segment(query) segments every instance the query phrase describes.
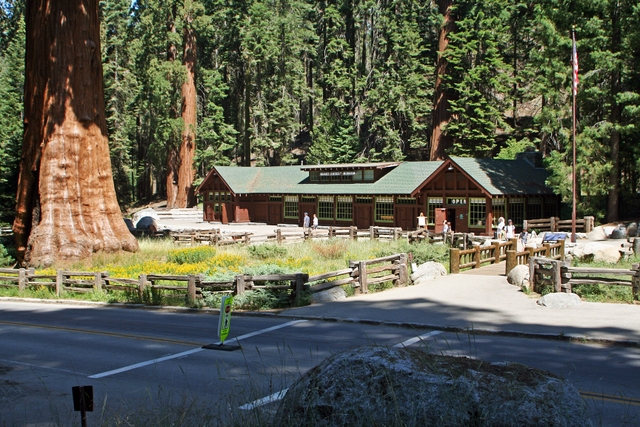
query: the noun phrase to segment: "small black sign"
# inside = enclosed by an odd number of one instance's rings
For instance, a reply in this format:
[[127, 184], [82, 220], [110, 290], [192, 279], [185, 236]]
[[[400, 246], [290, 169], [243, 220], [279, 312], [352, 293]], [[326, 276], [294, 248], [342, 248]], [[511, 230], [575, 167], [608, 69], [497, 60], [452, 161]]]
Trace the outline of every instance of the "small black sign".
[[72, 390], [74, 405], [74, 411], [85, 411], [92, 412], [94, 404], [93, 403], [93, 386], [73, 386]]

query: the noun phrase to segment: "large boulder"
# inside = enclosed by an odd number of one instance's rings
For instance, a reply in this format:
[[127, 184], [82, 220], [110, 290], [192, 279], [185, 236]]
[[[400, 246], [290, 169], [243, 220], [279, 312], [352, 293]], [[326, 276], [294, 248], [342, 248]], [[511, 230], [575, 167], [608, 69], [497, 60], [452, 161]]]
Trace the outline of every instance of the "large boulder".
[[508, 273], [507, 278], [508, 283], [517, 286], [521, 288], [524, 287], [529, 288], [530, 278], [529, 265], [517, 265]]
[[556, 292], [545, 295], [537, 300], [537, 304], [545, 307], [552, 308], [558, 308], [560, 309], [574, 307], [580, 305], [581, 301], [580, 297], [573, 293]]
[[416, 270], [412, 273], [410, 277], [414, 284], [420, 284], [425, 282], [442, 276], [446, 276], [447, 274], [446, 268], [441, 264], [433, 261], [429, 261], [418, 266]]
[[591, 258], [595, 261], [600, 261], [610, 263], [617, 263], [620, 257], [619, 248], [608, 244], [596, 242], [590, 242], [583, 245], [578, 245], [571, 249], [570, 253], [573, 258]]
[[308, 372], [289, 389], [281, 403], [275, 416], [274, 425], [285, 426], [311, 425], [316, 427], [390, 425], [417, 426], [516, 426], [520, 427], [537, 426], [590, 426], [584, 402], [575, 387], [569, 382], [544, 371], [513, 363], [494, 364], [468, 358], [436, 355], [417, 349], [362, 346], [335, 354]]
[[313, 293], [311, 297], [311, 303], [315, 304], [334, 301], [348, 298], [344, 288], [337, 286], [320, 292]]

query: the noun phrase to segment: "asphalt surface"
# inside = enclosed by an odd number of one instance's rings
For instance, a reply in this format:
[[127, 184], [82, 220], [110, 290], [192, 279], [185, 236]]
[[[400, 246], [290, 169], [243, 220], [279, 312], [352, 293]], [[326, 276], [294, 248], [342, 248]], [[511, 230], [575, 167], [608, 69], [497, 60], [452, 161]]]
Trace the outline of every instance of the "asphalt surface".
[[531, 297], [507, 282], [506, 276], [460, 275], [450, 275], [435, 279], [425, 284], [393, 289], [378, 293], [355, 296], [346, 299], [285, 310], [282, 315], [299, 318], [400, 324], [444, 330], [523, 336], [615, 343], [640, 347], [640, 305], [581, 302], [579, 306], [561, 309], [548, 308], [538, 305], [536, 297]]

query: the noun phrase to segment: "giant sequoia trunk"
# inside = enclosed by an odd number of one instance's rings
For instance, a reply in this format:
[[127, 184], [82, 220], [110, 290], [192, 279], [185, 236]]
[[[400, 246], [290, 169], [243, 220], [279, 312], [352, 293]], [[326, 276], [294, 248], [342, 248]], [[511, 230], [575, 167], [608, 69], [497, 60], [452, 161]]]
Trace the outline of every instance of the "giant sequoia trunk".
[[124, 223], [117, 201], [113, 182], [105, 119], [98, 11], [98, 0], [29, 0], [26, 9], [25, 126], [17, 197], [16, 216], [13, 227], [16, 239], [19, 263], [29, 265], [50, 265], [57, 261], [89, 258], [96, 251], [138, 250], [137, 242]]
[[453, 29], [454, 22], [451, 14], [452, 0], [438, 0], [439, 12], [443, 15], [444, 19], [440, 32], [439, 39], [435, 86], [435, 101], [434, 106], [430, 156], [430, 160], [441, 160], [445, 158], [445, 149], [452, 147], [452, 138], [443, 132], [443, 128], [449, 123], [451, 116], [449, 105], [448, 95], [443, 85], [443, 77], [447, 71], [447, 66], [448, 62], [444, 54], [449, 42], [448, 35]]
[[184, 45], [184, 53], [183, 60], [186, 71], [186, 79], [181, 88], [183, 129], [181, 137], [181, 144], [177, 151], [172, 150], [168, 153], [167, 188], [167, 208], [180, 208], [191, 207], [196, 204], [193, 182], [195, 173], [193, 166], [196, 144], [196, 121], [197, 115], [195, 77], [196, 55], [196, 35], [194, 29], [189, 25], [185, 25], [183, 41]]

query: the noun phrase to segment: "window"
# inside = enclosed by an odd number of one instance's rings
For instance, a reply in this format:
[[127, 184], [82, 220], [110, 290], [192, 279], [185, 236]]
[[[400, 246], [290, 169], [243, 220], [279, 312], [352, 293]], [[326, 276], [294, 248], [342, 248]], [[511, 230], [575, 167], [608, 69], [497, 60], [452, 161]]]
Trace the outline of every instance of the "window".
[[364, 171], [363, 177], [364, 175], [364, 181], [373, 181], [374, 179], [374, 171], [372, 170], [364, 170], [363, 173]]
[[318, 218], [322, 219], [326, 219], [333, 220], [334, 216], [334, 198], [331, 196], [318, 196]]
[[281, 202], [282, 200], [282, 196], [269, 196], [269, 201], [272, 202]]
[[336, 196], [336, 220], [352, 220], [353, 216], [353, 204], [351, 196]]
[[214, 193], [212, 192], [208, 192], [208, 197], [207, 201], [213, 201], [214, 195]]
[[284, 201], [284, 218], [298, 218], [298, 196], [285, 196]]
[[508, 218], [513, 220], [514, 225], [518, 226], [522, 226], [524, 218], [525, 210], [525, 198], [513, 198], [508, 200]]
[[492, 199], [492, 207], [493, 225], [496, 226], [500, 217], [505, 217], [506, 213], [505, 206], [506, 208], [505, 200], [507, 199], [502, 198]]
[[323, 172], [324, 173], [320, 173], [320, 179], [322, 182], [326, 182], [330, 181], [331, 177], [327, 173]]
[[219, 199], [219, 194], [220, 193], [216, 192], [214, 194], [214, 201], [218, 201]]
[[398, 204], [411, 205], [415, 205], [416, 203], [416, 198], [414, 197], [406, 197], [398, 196], [396, 200], [397, 205]]
[[357, 172], [356, 170], [353, 176], [353, 181], [362, 181], [363, 177], [362, 170], [358, 170]]
[[430, 198], [432, 197], [428, 198], [427, 210], [428, 224], [434, 225], [435, 223], [435, 210], [441, 208], [443, 208], [443, 198]]
[[335, 173], [332, 173], [331, 176], [331, 180], [334, 181], [340, 181], [341, 179], [341, 173], [339, 172]]
[[392, 222], [394, 218], [393, 214], [394, 210], [393, 197], [376, 197], [375, 202], [375, 220], [383, 222]]
[[310, 181], [314, 181], [315, 182], [319, 181], [319, 172], [317, 171], [310, 171]]
[[486, 198], [469, 198], [469, 209], [468, 213], [469, 225], [471, 227], [484, 227], [486, 223]]
[[526, 211], [528, 219], [537, 219], [542, 218], [542, 207], [543, 207], [541, 198], [529, 198], [527, 202], [527, 209]]
[[310, 202], [315, 203], [316, 201], [316, 197], [314, 196], [303, 195], [302, 197], [301, 195], [301, 201], [304, 202]]
[[359, 204], [370, 204], [373, 202], [373, 198], [372, 197], [360, 196], [356, 196], [356, 203]]
[[547, 197], [544, 201], [544, 216], [546, 217], [557, 216], [557, 199], [554, 197]]

